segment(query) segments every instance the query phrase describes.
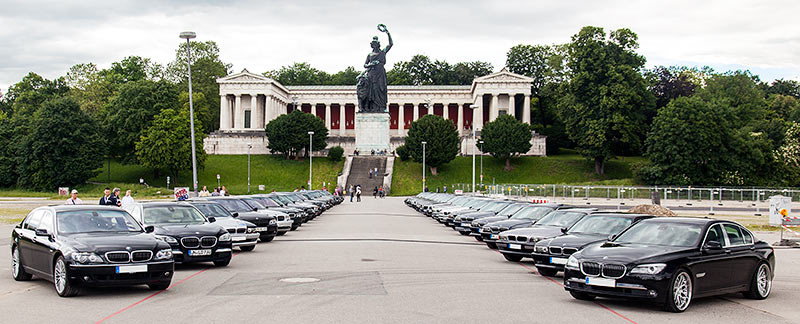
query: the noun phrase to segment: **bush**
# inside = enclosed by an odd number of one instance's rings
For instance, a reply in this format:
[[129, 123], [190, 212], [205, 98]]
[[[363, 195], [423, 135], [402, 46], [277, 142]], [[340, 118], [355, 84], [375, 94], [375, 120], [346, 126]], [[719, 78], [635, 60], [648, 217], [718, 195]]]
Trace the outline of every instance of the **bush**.
[[396, 148], [396, 152], [401, 161], [408, 161], [410, 157], [409, 151], [405, 145], [401, 145]]
[[332, 161], [340, 161], [342, 158], [344, 151], [344, 149], [340, 146], [337, 146], [330, 148], [328, 152], [328, 158]]

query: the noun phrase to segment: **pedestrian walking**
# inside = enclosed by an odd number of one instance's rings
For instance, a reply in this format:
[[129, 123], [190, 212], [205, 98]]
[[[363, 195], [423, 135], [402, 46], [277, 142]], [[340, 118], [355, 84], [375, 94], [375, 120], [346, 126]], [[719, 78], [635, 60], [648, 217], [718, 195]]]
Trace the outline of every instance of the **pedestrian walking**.
[[369, 178], [371, 179], [373, 175], [372, 169], [369, 169]]
[[381, 185], [378, 189], [378, 191], [379, 197], [383, 199], [385, 196], [385, 192], [383, 187]]
[[132, 213], [135, 206], [135, 201], [133, 197], [131, 195], [131, 190], [126, 190], [126, 195], [122, 198], [121, 203], [121, 207], [129, 213]]
[[349, 190], [350, 197], [350, 201], [352, 204], [353, 200], [355, 194], [353, 185], [350, 185]]
[[377, 199], [378, 189], [377, 185], [376, 187], [375, 185], [373, 192], [373, 198], [376, 199]]
[[443, 192], [446, 193], [447, 193], [447, 187], [445, 184], [443, 187]]
[[220, 196], [227, 196], [230, 194], [227, 191], [225, 186], [222, 186], [222, 187], [220, 191]]
[[78, 197], [78, 191], [75, 189], [74, 188], [71, 192], [71, 197], [66, 200], [65, 204], [70, 205], [77, 205], [82, 204], [82, 200], [79, 198]]
[[359, 184], [356, 188], [356, 194], [357, 202], [360, 202], [361, 200], [361, 196], [362, 192], [361, 187]]
[[100, 198], [99, 204], [102, 205], [106, 205], [117, 206], [117, 201], [112, 194], [111, 189], [107, 187], [104, 190], [104, 196]]

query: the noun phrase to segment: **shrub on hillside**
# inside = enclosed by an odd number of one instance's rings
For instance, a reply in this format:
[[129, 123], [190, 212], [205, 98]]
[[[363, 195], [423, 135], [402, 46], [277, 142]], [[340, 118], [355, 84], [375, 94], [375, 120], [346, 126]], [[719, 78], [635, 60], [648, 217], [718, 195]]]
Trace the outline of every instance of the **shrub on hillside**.
[[408, 161], [410, 157], [410, 155], [408, 149], [405, 145], [401, 145], [396, 148], [396, 152], [401, 161]]
[[344, 149], [340, 146], [337, 146], [330, 148], [328, 152], [328, 158], [332, 161], [340, 161], [342, 158], [344, 151]]

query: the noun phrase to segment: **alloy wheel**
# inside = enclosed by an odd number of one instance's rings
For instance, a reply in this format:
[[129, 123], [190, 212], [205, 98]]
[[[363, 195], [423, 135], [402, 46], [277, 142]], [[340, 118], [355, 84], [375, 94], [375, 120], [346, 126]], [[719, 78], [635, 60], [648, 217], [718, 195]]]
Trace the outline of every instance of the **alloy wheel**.
[[65, 289], [66, 285], [67, 277], [66, 269], [64, 263], [62, 259], [59, 259], [56, 263], [54, 269], [54, 284], [56, 289], [58, 293], [63, 293]]
[[20, 262], [19, 257], [18, 250], [15, 246], [12, 252], [12, 264], [11, 269], [13, 277], [16, 278], [18, 277], [20, 266]]
[[771, 288], [771, 279], [769, 267], [765, 264], [761, 264], [758, 270], [757, 279], [757, 286], [758, 292], [761, 297], [765, 297], [769, 295]]
[[677, 309], [683, 311], [688, 307], [691, 300], [692, 294], [692, 285], [691, 280], [687, 272], [681, 272], [675, 280], [672, 287], [673, 291], [673, 303]]

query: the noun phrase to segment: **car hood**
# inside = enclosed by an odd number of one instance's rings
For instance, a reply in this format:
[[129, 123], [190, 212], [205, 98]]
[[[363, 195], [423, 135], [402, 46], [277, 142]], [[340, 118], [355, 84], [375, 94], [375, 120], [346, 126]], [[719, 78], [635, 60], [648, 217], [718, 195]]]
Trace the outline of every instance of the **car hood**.
[[239, 213], [238, 218], [237, 216], [238, 219], [250, 222], [257, 223], [255, 224], [260, 223], [266, 221], [267, 222], [272, 219], [276, 219], [275, 218], [274, 216], [261, 213], [253, 212], [247, 212], [245, 213]]
[[482, 226], [487, 224], [490, 223], [505, 220], [507, 220], [507, 217], [503, 216], [485, 216], [487, 217], [476, 218], [475, 220], [478, 224]]
[[460, 214], [459, 213], [458, 217], [463, 220], [468, 221], [476, 220], [478, 219], [495, 216], [495, 214], [490, 212], [472, 211], [469, 212]]
[[260, 209], [256, 212], [263, 215], [274, 216], [287, 216], [289, 215], [285, 213], [277, 210], [271, 209]]
[[168, 245], [156, 239], [153, 235], [146, 233], [127, 234], [109, 233], [85, 233], [83, 234], [74, 234], [66, 237], [66, 243], [77, 251], [102, 253], [110, 251], [123, 250], [149, 250], [154, 250], [160, 245], [164, 248], [168, 248]]
[[226, 229], [231, 228], [247, 227], [249, 223], [250, 224], [252, 225], [252, 223], [242, 220], [241, 220], [234, 218], [227, 217], [223, 218], [216, 218], [216, 222], [213, 224], [217, 224], [221, 226]]
[[181, 237], [188, 236], [216, 236], [226, 232], [221, 226], [214, 223], [204, 223], [206, 224], [192, 225], [155, 225], [155, 233], [161, 235], [165, 235]]
[[532, 224], [532, 221], [528, 220], [510, 219], [505, 219], [507, 220], [503, 220], [487, 223], [486, 226], [495, 226], [500, 227], [513, 228], [521, 226], [530, 225]]
[[693, 248], [634, 244], [619, 244], [612, 242], [598, 242], [589, 245], [583, 248], [580, 253], [581, 259], [585, 261], [591, 260], [595, 260], [603, 262], [613, 261], [626, 264], [630, 263], [647, 262], [649, 259], [658, 258], [661, 262], [666, 261], [662, 258], [675, 254], [680, 254], [694, 250]]
[[499, 233], [502, 235], [511, 235], [524, 236], [529, 238], [534, 237], [541, 239], [554, 237], [562, 235], [561, 228], [552, 226], [538, 226], [534, 225], [533, 227], [521, 228], [506, 231]]
[[600, 241], [604, 241], [608, 238], [603, 235], [579, 234], [571, 234], [553, 238], [548, 242], [548, 246], [566, 247], [570, 247], [580, 249], [589, 244], [594, 243]]

